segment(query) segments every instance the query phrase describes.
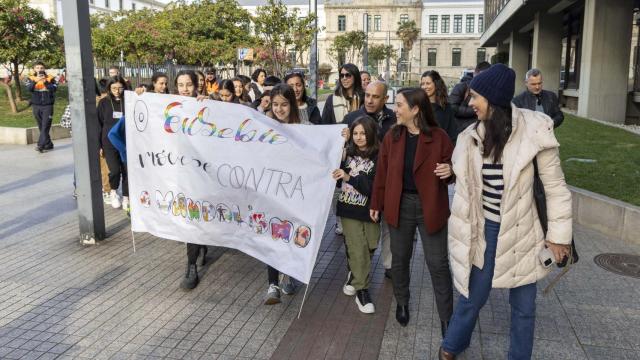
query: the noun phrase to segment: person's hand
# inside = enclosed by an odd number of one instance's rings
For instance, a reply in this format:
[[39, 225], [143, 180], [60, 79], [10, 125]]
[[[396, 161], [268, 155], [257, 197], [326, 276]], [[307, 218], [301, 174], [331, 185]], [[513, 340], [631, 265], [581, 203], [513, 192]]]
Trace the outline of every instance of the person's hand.
[[379, 220], [379, 211], [377, 210], [370, 209], [370, 217], [374, 222], [378, 222]]
[[341, 135], [344, 139], [346, 143], [348, 141], [350, 136], [348, 127], [346, 127], [341, 130]]
[[452, 174], [451, 165], [446, 163], [437, 163], [434, 172], [440, 179], [446, 179], [452, 176]]
[[205, 95], [197, 95], [196, 100], [198, 101], [202, 101], [208, 99], [209, 99], [209, 97]]
[[146, 90], [147, 89], [143, 86], [139, 86], [141, 87], [138, 87], [134, 90], [137, 95], [139, 95], [143, 94]]
[[549, 248], [554, 255], [556, 263], [561, 263], [563, 260], [565, 256], [569, 256], [570, 254], [570, 246], [557, 244], [547, 241], [545, 241], [546, 246]]
[[345, 181], [349, 181], [350, 177], [348, 173], [341, 169], [337, 169], [333, 171], [332, 174], [334, 180], [339, 180], [341, 179]]

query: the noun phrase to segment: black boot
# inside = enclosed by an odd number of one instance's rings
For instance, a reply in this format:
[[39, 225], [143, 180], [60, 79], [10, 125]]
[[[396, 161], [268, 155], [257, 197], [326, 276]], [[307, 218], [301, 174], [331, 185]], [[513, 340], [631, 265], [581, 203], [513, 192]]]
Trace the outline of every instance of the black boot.
[[442, 339], [444, 339], [449, 325], [449, 321], [441, 321], [441, 329]]
[[180, 286], [184, 289], [189, 289], [187, 290], [194, 289], [198, 284], [198, 280], [199, 282], [197, 271], [197, 265], [195, 264], [188, 264], [185, 276], [182, 281]]
[[206, 258], [208, 250], [208, 247], [205, 245], [201, 245], [201, 247], [200, 249], [202, 253], [202, 257], [201, 266], [204, 266], [206, 263]]
[[397, 305], [396, 312], [396, 319], [400, 324], [400, 325], [404, 327], [408, 324], [410, 317], [408, 307], [408, 305], [403, 306], [399, 305]]

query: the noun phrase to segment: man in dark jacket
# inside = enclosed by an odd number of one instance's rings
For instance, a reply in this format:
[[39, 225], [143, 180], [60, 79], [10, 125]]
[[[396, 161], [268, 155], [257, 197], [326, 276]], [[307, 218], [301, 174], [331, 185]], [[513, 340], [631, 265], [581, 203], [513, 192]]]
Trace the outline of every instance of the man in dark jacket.
[[369, 115], [375, 120], [378, 125], [378, 132], [380, 142], [386, 133], [396, 122], [396, 116], [394, 112], [385, 105], [388, 99], [387, 90], [388, 92], [388, 87], [386, 83], [381, 81], [376, 81], [369, 84], [365, 90], [365, 97], [364, 104], [361, 108], [346, 115], [343, 122], [349, 126], [354, 121], [360, 117], [365, 115]]
[[43, 62], [36, 62], [33, 67], [33, 71], [27, 79], [26, 84], [28, 90], [32, 95], [31, 100], [32, 110], [40, 132], [39, 138], [35, 150], [41, 153], [45, 151], [52, 150], [54, 146], [51, 140], [49, 132], [51, 127], [54, 108], [55, 94], [57, 87], [55, 80], [52, 76], [46, 74], [46, 68]]
[[559, 107], [559, 101], [557, 95], [551, 91], [543, 90], [543, 81], [541, 72], [539, 69], [533, 68], [526, 73], [525, 80], [527, 89], [513, 99], [513, 104], [518, 107], [535, 111], [542, 112], [551, 117], [554, 123], [554, 128], [560, 126], [564, 119], [564, 116]]
[[468, 84], [472, 78], [492, 65], [485, 61], [477, 65], [474, 71], [474, 75], [465, 75], [457, 85], [453, 88], [449, 97], [449, 102], [453, 111], [458, 127], [458, 134], [466, 128], [477, 121], [477, 117], [474, 111], [469, 105], [470, 95], [468, 90], [469, 88]]

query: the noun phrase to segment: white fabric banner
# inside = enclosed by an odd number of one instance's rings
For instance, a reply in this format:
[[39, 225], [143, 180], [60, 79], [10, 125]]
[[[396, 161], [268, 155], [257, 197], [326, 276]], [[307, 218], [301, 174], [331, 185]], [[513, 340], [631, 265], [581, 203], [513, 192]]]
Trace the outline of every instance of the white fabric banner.
[[309, 283], [330, 208], [335, 182], [331, 177], [331, 171], [339, 167], [343, 141], [340, 133], [343, 126], [283, 125], [243, 105], [171, 95], [145, 93], [139, 96], [132, 92], [125, 93], [127, 151], [132, 231], [147, 232], [159, 237], [178, 241], [234, 248], [254, 257], [303, 282]]

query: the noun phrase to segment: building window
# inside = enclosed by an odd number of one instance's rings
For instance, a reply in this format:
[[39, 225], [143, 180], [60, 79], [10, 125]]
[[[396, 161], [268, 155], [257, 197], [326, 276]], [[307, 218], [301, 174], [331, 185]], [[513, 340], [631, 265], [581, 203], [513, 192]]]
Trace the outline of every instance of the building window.
[[400, 22], [403, 23], [409, 21], [409, 17], [408, 14], [401, 14], [400, 17]]
[[430, 67], [436, 67], [437, 65], [436, 66], [437, 49], [433, 48], [429, 48], [428, 51], [428, 57], [427, 55], [428, 64], [426, 64]]
[[371, 15], [367, 15], [367, 30], [365, 31], [370, 32], [371, 32], [372, 22], [372, 17]]
[[374, 18], [374, 31], [381, 31], [381, 15], [375, 15]]
[[481, 13], [478, 18], [478, 31], [479, 33], [483, 33], [484, 29], [484, 17]]
[[475, 15], [467, 15], [466, 18], [466, 32], [469, 33], [474, 33], [475, 23]]
[[454, 19], [453, 30], [454, 33], [461, 33], [462, 31], [462, 15], [454, 15]]
[[344, 32], [345, 30], [346, 32], [346, 16], [344, 15], [339, 15], [338, 18], [338, 31]]
[[450, 16], [448, 15], [442, 15], [441, 22], [441, 33], [445, 33], [445, 34], [449, 33]]
[[452, 66], [458, 67], [456, 66], [461, 66], [461, 49], [459, 48], [453, 48], [452, 51]]
[[[580, 74], [582, 39], [582, 20], [584, 16], [584, 5], [577, 5], [567, 11], [564, 16], [563, 23], [562, 53], [561, 58], [561, 63], [560, 88], [565, 89], [579, 89], [580, 83]], [[554, 89], [555, 84], [549, 86]]]
[[477, 51], [477, 57], [476, 64], [486, 61], [486, 49], [484, 48], [478, 48]]
[[438, 16], [436, 15], [432, 15], [430, 16], [429, 17], [429, 33], [437, 33], [437, 26]]

